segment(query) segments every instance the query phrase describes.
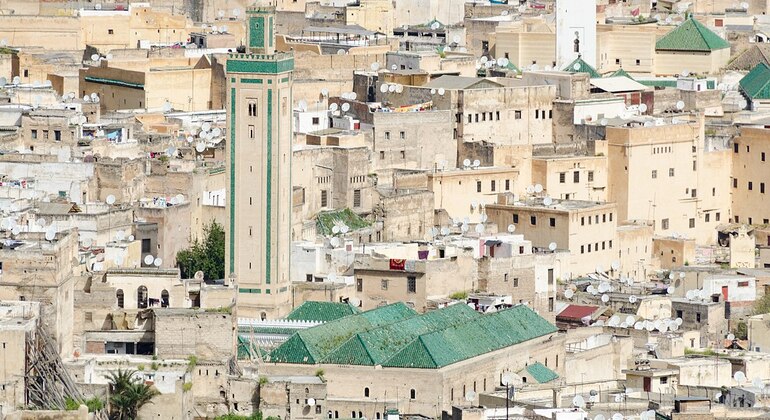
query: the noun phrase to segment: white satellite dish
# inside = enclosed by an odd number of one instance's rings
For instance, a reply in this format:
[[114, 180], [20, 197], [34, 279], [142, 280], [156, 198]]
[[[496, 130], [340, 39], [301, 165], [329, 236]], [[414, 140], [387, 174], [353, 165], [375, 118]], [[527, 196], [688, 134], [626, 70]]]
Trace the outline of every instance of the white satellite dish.
[[54, 240], [56, 235], [56, 231], [54, 229], [50, 229], [46, 231], [45, 235], [45, 239], [48, 241], [52, 241]]
[[307, 401], [308, 406], [315, 406], [316, 401], [315, 400], [314, 398], [309, 398]]
[[121, 241], [123, 241], [125, 238], [125, 232], [122, 230], [118, 230], [116, 233], [116, 240]]
[[356, 100], [357, 96], [357, 93], [355, 92], [351, 92], [348, 94], [348, 98], [351, 100]]
[[21, 80], [20, 76], [14, 76], [12, 80], [12, 84], [17, 85], [19, 85], [21, 81]]
[[240, 9], [236, 9], [238, 8], [234, 9], [233, 9], [232, 13], [235, 17], [239, 16], [240, 12]]
[[21, 230], [19, 226], [18, 225], [13, 227], [11, 233], [15, 236], [20, 234]]
[[733, 377], [736, 381], [740, 383], [741, 383], [747, 380], [745, 373], [742, 371], [736, 371]]
[[194, 141], [194, 137], [192, 136], [187, 136], [186, 140], [188, 143], [192, 143]]
[[550, 197], [545, 197], [543, 200], [543, 204], [546, 206], [551, 206], [549, 205], [553, 204], [553, 199]]
[[92, 246], [93, 242], [94, 241], [90, 238], [84, 238], [82, 242], [84, 248], [89, 248]]
[[98, 54], [93, 54], [90, 57], [92, 62], [93, 61], [98, 61], [100, 57], [100, 55]]
[[350, 107], [350, 104], [348, 103], [343, 103], [341, 107], [342, 112], [346, 112], [349, 111]]
[[475, 161], [474, 159], [472, 166], [477, 168], [479, 167], [481, 163], [480, 160], [476, 159]]
[[610, 299], [608, 295], [607, 294], [603, 294], [601, 298], [601, 300], [604, 304], [605, 303], [609, 302]]
[[154, 260], [153, 265], [156, 267], [160, 267], [162, 263], [162, 259], [159, 257]]
[[437, 91], [437, 93], [441, 96], [443, 96], [445, 93], [445, 89], [443, 88], [439, 88]]
[[450, 231], [451, 230], [447, 227], [443, 227], [440, 229], [440, 233], [444, 236], [445, 236], [449, 235]]
[[349, 300], [349, 302], [352, 306], [357, 307], [359, 307], [361, 304], [361, 299], [360, 299], [356, 297], [351, 297]]
[[648, 108], [646, 104], [643, 103], [639, 105], [639, 108], [638, 108], [641, 113], [645, 113], [646, 112]]
[[0, 87], [5, 86], [7, 83], [7, 79], [4, 77], [0, 77]]
[[[597, 265], [595, 268], [595, 272], [598, 273], [603, 273], [604, 271], [604, 269], [602, 265]], [[602, 283], [601, 286], [604, 286], [608, 291], [608, 286], [610, 286], [606, 283]]]
[[144, 261], [145, 265], [152, 265], [155, 259], [154, 256], [150, 255], [148, 255], [144, 257]]
[[685, 103], [684, 102], [680, 100], [681, 101], [677, 101], [676, 106], [677, 109], [681, 111], [682, 110], [684, 109], [685, 105]]
[[507, 230], [509, 233], [513, 233], [515, 231], [516, 227], [515, 225], [511, 224], [509, 224]]
[[205, 151], [206, 147], [205, 143], [201, 142], [198, 142], [195, 147], [195, 148], [198, 153], [203, 153], [201, 152]]
[[548, 246], [549, 250], [554, 251], [557, 249], [557, 244], [555, 242], [551, 242]]
[[625, 323], [629, 325], [630, 326], [635, 324], [635, 317], [631, 315], [628, 315], [625, 320]]
[[116, 201], [116, 199], [114, 195], [111, 194], [106, 197], [106, 203], [109, 205], [113, 205]]
[[396, 84], [389, 84], [388, 87], [388, 92], [393, 93], [396, 91]]
[[388, 91], [388, 84], [384, 83], [385, 84], [381, 84], [380, 88], [380, 92], [383, 93], [387, 93]]
[[329, 110], [332, 112], [336, 112], [338, 110], [339, 106], [337, 103], [333, 103], [329, 105]]
[[328, 97], [329, 93], [328, 89], [326, 88], [322, 88], [320, 92], [322, 96], [327, 97]]
[[129, 235], [128, 237], [128, 241], [131, 242], [133, 242], [135, 239], [134, 235]]
[[477, 224], [475, 228], [476, 233], [482, 234], [485, 230], [485, 226], [482, 224]]
[[114, 259], [115, 262], [117, 266], [121, 266], [123, 263], [123, 257], [120, 255], [116, 255]]
[[471, 163], [470, 159], [467, 159], [467, 158], [463, 160], [463, 165], [464, 167], [468, 167], [472, 164]]
[[540, 184], [536, 184], [534, 187], [534, 192], [537, 193], [541, 193], [543, 190], [543, 186]]
[[638, 299], [635, 295], [631, 295], [630, 297], [629, 295], [629, 302], [633, 304], [634, 303], [636, 303]]
[[340, 232], [343, 234], [344, 234], [348, 233], [350, 228], [346, 225], [342, 225], [340, 228]]
[[735, 335], [731, 333], [727, 335], [727, 339], [731, 341], [735, 339]]
[[372, 71], [376, 71], [379, 70], [380, 66], [381, 65], [377, 62], [373, 62], [370, 67]]
[[584, 408], [586, 404], [584, 399], [581, 395], [577, 395], [573, 397], [572, 404], [572, 405], [579, 408]]
[[466, 401], [468, 402], [472, 402], [475, 400], [476, 396], [476, 392], [472, 391], [468, 391], [465, 396]]
[[332, 228], [332, 233], [336, 235], [336, 234], [340, 233], [340, 227], [336, 225], [335, 224]]
[[508, 372], [508, 373], [503, 374], [502, 379], [501, 381], [503, 385], [508, 386], [513, 385], [514, 377], [512, 373]]
[[644, 325], [643, 322], [636, 322], [633, 327], [634, 327], [635, 330], [640, 330], [644, 329]]
[[573, 69], [576, 71], [580, 69], [580, 65], [579, 63], [575, 63], [573, 66]]
[[617, 271], [620, 267], [620, 261], [616, 260], [613, 260], [610, 265], [612, 270]]
[[571, 289], [567, 289], [566, 291], [565, 289], [564, 296], [568, 299], [572, 299], [574, 295], [574, 293]]
[[396, 84], [396, 93], [402, 93], [404, 88], [403, 89], [403, 85], [399, 84]]
[[667, 294], [673, 294], [675, 291], [675, 287], [673, 286], [669, 286], [666, 291], [667, 291]]
[[330, 244], [331, 246], [336, 248], [337, 247], [340, 245], [340, 239], [337, 237], [333, 237], [332, 239], [331, 237]]

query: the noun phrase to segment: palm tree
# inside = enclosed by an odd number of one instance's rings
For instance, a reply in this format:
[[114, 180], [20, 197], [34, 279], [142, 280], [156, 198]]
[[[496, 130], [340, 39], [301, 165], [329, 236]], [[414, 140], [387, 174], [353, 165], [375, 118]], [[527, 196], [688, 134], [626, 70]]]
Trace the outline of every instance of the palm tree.
[[160, 394], [157, 390], [134, 377], [136, 371], [119, 369], [115, 372], [111, 372], [107, 375], [110, 381], [110, 418], [114, 420], [132, 420], [137, 418], [137, 414], [141, 407], [151, 402], [152, 398]]

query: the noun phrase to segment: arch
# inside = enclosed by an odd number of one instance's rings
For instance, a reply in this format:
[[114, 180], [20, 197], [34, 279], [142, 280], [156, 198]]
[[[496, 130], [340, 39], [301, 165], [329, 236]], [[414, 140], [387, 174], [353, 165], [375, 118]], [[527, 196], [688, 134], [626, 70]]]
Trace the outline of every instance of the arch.
[[165, 288], [161, 293], [161, 307], [162, 307], [166, 308], [170, 306], [169, 293]]
[[137, 288], [137, 307], [141, 309], [149, 307], [148, 306], [148, 294], [147, 287], [143, 285], [142, 285]]
[[116, 293], [116, 297], [117, 303], [118, 308], [124, 308], [124, 293], [122, 289], [117, 289]]
[[266, 312], [261, 312], [260, 317], [260, 319], [264, 321], [265, 320], [267, 319], [267, 315]]

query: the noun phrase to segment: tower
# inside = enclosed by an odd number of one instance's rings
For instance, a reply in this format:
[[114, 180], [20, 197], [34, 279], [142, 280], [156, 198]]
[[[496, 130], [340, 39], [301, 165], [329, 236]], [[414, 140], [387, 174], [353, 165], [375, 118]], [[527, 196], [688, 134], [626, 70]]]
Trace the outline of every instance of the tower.
[[226, 205], [227, 216], [225, 262], [226, 274], [237, 281], [237, 309], [239, 317], [272, 318], [284, 315], [290, 311], [290, 224], [291, 210], [292, 74], [294, 62], [292, 53], [276, 53], [274, 31], [275, 7], [252, 7], [247, 10], [247, 40], [246, 53], [229, 53], [226, 65], [227, 91], [227, 117], [228, 137], [226, 167], [228, 190]]
[[597, 67], [596, 56], [596, 0], [556, 0], [556, 66], [559, 71], [579, 56], [592, 67]]

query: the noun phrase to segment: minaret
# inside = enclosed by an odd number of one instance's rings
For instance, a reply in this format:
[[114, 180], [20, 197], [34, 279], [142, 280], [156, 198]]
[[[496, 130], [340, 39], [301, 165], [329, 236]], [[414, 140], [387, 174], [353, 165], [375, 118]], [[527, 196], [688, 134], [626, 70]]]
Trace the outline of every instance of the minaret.
[[230, 53], [226, 65], [227, 91], [227, 124], [228, 128], [226, 170], [228, 188], [225, 262], [226, 276], [236, 279], [238, 289], [236, 302], [237, 316], [249, 318], [277, 318], [291, 311], [290, 252], [292, 107], [292, 73], [294, 65], [293, 53], [275, 53], [275, 7], [265, 7], [252, 7], [247, 10], [248, 27], [246, 53]]

